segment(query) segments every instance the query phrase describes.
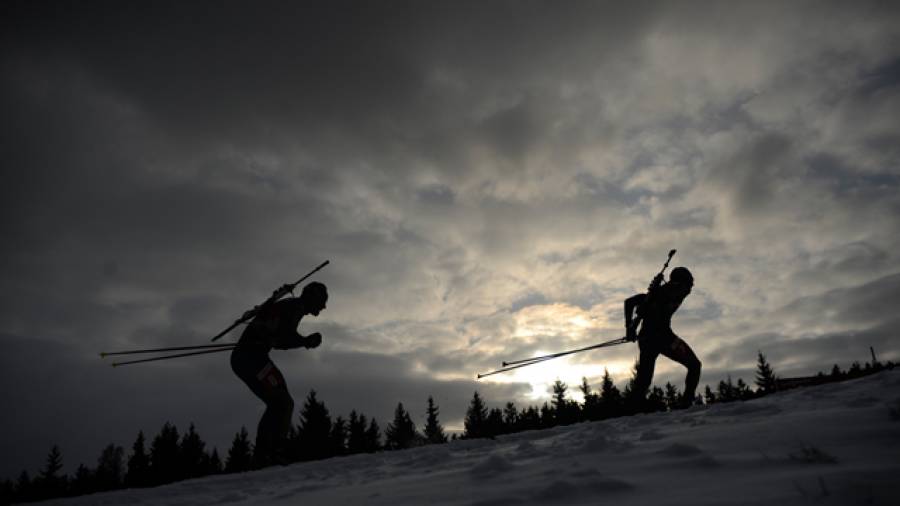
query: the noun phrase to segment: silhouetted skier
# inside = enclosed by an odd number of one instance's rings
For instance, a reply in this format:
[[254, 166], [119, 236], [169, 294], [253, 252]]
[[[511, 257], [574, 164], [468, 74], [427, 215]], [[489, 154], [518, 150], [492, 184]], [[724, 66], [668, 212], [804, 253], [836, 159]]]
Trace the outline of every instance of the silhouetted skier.
[[321, 336], [318, 332], [304, 337], [297, 332], [297, 326], [304, 315], [317, 316], [326, 306], [328, 295], [324, 283], [312, 282], [304, 287], [299, 297], [281, 300], [262, 307], [243, 333], [231, 355], [231, 366], [236, 375], [244, 381], [253, 393], [267, 405], [258, 426], [254, 456], [255, 467], [262, 467], [274, 463], [286, 463], [284, 452], [285, 440], [289, 430], [294, 407], [294, 402], [288, 391], [284, 377], [269, 357], [270, 349], [315, 348], [321, 344]]
[[[686, 407], [692, 404], [701, 373], [701, 363], [689, 346], [672, 331], [671, 324], [672, 316], [692, 289], [694, 278], [686, 267], [677, 267], [671, 271], [668, 283], [664, 283], [662, 274], [656, 275], [647, 294], [637, 294], [627, 299], [624, 304], [626, 329], [628, 339], [638, 341], [640, 350], [638, 369], [632, 392], [632, 401], [638, 403], [644, 399], [653, 377], [656, 359], [661, 354], [683, 365], [688, 369], [681, 406]], [[635, 333], [633, 315], [635, 308], [642, 319], [640, 331]]]

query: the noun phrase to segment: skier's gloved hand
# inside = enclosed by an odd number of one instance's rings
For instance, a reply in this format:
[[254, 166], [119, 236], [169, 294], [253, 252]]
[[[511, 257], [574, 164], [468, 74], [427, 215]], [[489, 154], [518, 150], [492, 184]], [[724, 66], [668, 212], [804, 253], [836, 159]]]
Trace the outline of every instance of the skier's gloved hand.
[[305, 337], [306, 339], [305, 347], [308, 349], [316, 348], [321, 344], [322, 338], [321, 334], [317, 332]]
[[280, 297], [292, 292], [292, 286], [289, 284], [285, 284], [280, 287], [273, 292], [273, 297], [275, 297], [280, 298]]
[[633, 342], [637, 340], [637, 337], [635, 333], [634, 327], [631, 325], [626, 325], [626, 339], [629, 341]]

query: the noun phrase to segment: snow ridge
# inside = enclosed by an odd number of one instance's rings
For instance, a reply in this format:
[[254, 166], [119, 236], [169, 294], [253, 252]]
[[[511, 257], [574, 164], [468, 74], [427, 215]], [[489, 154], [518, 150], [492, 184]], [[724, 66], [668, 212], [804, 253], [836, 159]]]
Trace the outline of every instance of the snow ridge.
[[200, 478], [151, 489], [135, 489], [50, 501], [54, 504], [93, 505], [298, 505], [461, 505], [498, 506], [532, 504], [701, 505], [897, 504], [900, 466], [900, 371], [888, 371], [855, 380], [784, 392], [749, 401], [701, 406], [673, 413], [655, 413], [507, 435], [491, 439], [469, 440], [399, 451], [341, 457], [240, 474]]

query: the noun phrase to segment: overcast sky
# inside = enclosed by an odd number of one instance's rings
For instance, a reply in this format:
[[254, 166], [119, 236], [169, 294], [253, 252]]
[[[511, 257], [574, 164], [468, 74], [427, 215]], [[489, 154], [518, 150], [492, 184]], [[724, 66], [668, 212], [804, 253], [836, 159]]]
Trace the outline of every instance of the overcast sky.
[[[900, 358], [900, 118], [900, 14], [896, 2], [270, 2], [4, 2], [0, 8], [2, 215], [0, 318], [0, 478], [39, 468], [51, 446], [59, 443], [69, 472], [81, 462], [93, 467], [104, 444], [130, 446], [139, 429], [152, 438], [166, 420], [185, 430], [190, 422], [222, 455], [241, 424], [254, 431], [263, 406], [231, 372], [226, 354], [112, 369], [97, 352], [142, 347], [201, 344], [279, 286], [330, 260], [316, 278], [330, 287], [328, 310], [300, 323], [300, 333], [322, 332], [321, 348], [273, 353], [299, 406], [312, 387], [336, 416], [357, 409], [386, 425], [397, 401], [405, 404], [421, 427], [427, 395], [434, 395], [446, 426], [461, 429], [465, 407], [476, 389], [494, 406], [541, 404], [556, 377], [574, 387], [584, 375], [596, 386], [605, 366], [623, 387], [638, 349], [628, 344], [477, 381], [474, 374], [497, 368], [501, 361], [580, 347], [623, 335], [622, 300], [644, 289], [672, 248], [679, 249], [672, 264], [691, 268], [697, 284], [672, 323], [705, 364], [701, 386], [729, 375], [751, 382], [758, 349], [764, 351], [780, 376], [803, 375], [868, 359], [871, 345], [883, 360]], [[660, 358], [655, 383], [683, 383], [683, 368]]]

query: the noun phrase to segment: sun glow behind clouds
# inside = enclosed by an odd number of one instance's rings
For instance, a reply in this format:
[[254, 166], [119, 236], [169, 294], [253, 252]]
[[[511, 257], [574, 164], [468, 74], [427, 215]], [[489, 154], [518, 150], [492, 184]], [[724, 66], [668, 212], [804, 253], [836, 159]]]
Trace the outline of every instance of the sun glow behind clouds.
[[[593, 338], [607, 334], [611, 324], [599, 305], [587, 310], [567, 304], [555, 303], [554, 304], [527, 306], [514, 314], [515, 328], [511, 337], [520, 342], [545, 343], [549, 340], [560, 345], [554, 349], [536, 348], [529, 356], [535, 357], [582, 347], [593, 344]], [[583, 377], [587, 377], [595, 389], [600, 388], [595, 379], [601, 376], [605, 367], [616, 381], [621, 380], [630, 374], [631, 363], [625, 362], [576, 362], [572, 356], [565, 356], [486, 378], [482, 381], [501, 383], [527, 383], [531, 385], [530, 400], [539, 401], [549, 399], [554, 381], [558, 379], [569, 385], [569, 397], [581, 401], [581, 393], [578, 389]], [[529, 357], [507, 357], [512, 361]]]
[[[481, 381], [500, 383], [528, 383], [531, 387], [531, 391], [528, 395], [529, 400], [534, 401], [546, 400], [551, 396], [552, 386], [557, 379], [567, 384], [569, 388], [567, 394], [571, 398], [579, 401], [583, 401], [581, 393], [578, 389], [583, 377], [588, 377], [593, 390], [599, 390], [599, 381], [592, 379], [602, 376], [604, 369], [608, 370], [615, 382], [619, 383], [631, 374], [631, 363], [624, 361], [618, 361], [602, 363], [573, 363], [572, 357], [561, 357], [486, 378]], [[544, 350], [538, 350], [532, 356], [538, 356], [550, 353]]]
[[559, 303], [545, 305], [536, 305], [523, 308], [514, 315], [515, 323], [515, 330], [513, 336], [518, 339], [532, 339], [543, 336], [557, 336], [565, 340], [576, 340], [584, 337], [590, 333], [605, 327], [606, 319], [603, 314], [584, 310], [575, 306]]

